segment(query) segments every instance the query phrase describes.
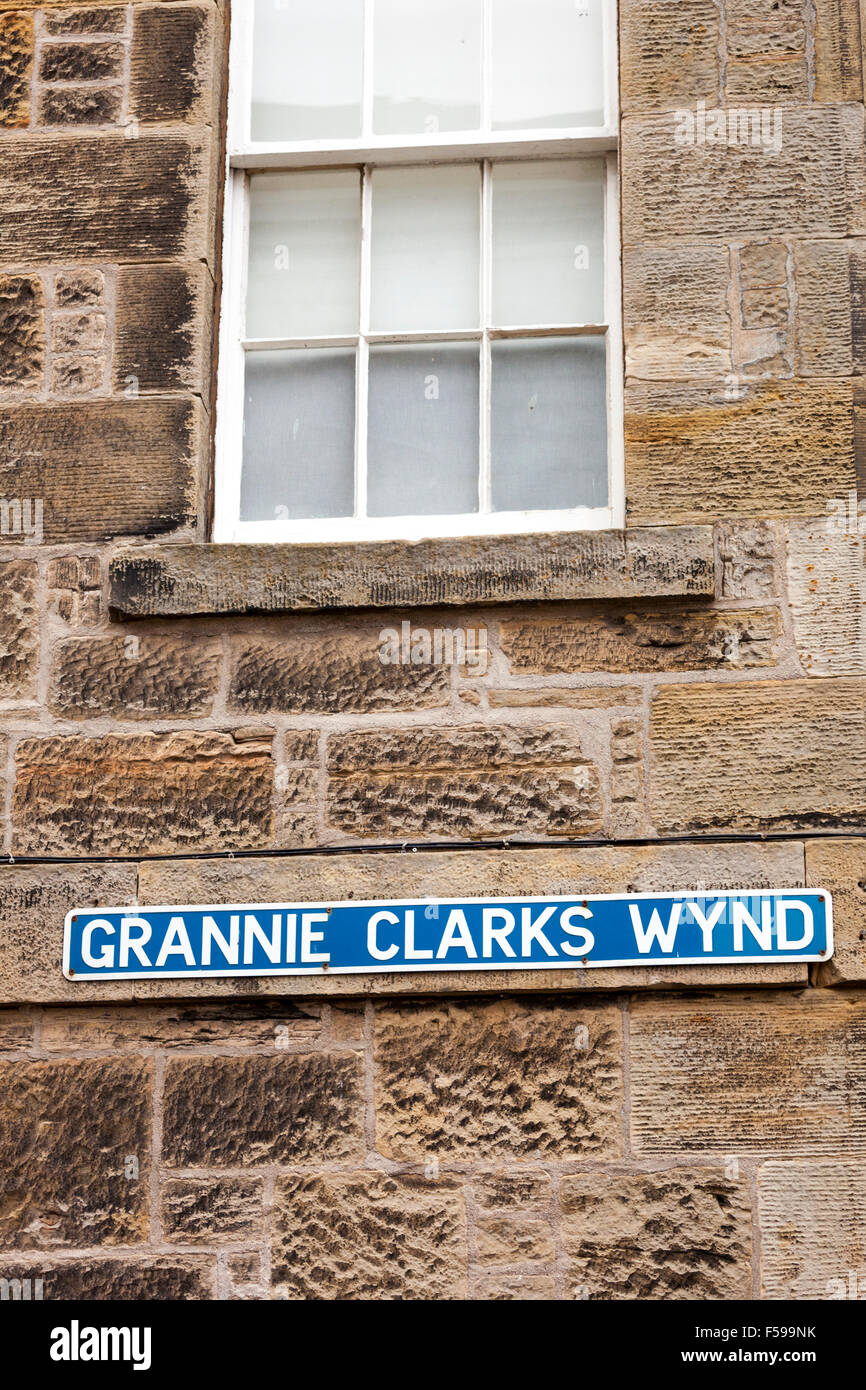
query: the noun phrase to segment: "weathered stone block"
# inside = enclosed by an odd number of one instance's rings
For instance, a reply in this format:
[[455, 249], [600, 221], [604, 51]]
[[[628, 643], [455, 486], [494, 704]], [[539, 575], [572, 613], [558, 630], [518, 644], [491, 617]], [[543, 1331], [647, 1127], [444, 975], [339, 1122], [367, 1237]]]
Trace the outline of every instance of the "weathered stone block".
[[[521, 1161], [617, 1158], [621, 1152], [622, 1050], [620, 1016], [615, 1008], [566, 1002], [525, 1004], [513, 998], [486, 1002], [383, 1006], [376, 1010], [374, 1037], [377, 1148], [386, 1157], [405, 1162], [423, 1162], [430, 1156], [475, 1162], [508, 1157]], [[576, 1031], [580, 1026], [582, 1046], [576, 1046]]]
[[[64, 1061], [0, 1061], [0, 1092], [3, 1096], [3, 1125], [0, 1131], [0, 1163], [2, 1194], [0, 1205], [0, 1247], [7, 1249], [48, 1249], [52, 1247], [133, 1244], [147, 1238], [147, 1191], [150, 1145], [151, 1064], [136, 1058]], [[128, 1159], [136, 1160], [135, 1176]]]
[[57, 273], [55, 280], [55, 301], [58, 308], [69, 309], [93, 306], [103, 302], [105, 289], [105, 279], [102, 271], [87, 269], [75, 269]]
[[795, 639], [802, 664], [810, 676], [866, 675], [866, 537], [856, 529], [850, 529], [845, 513], [848, 509], [848, 498], [832, 499], [839, 511], [811, 521], [793, 523], [789, 526], [787, 561], [789, 601], [792, 609]]
[[623, 111], [643, 112], [694, 103], [695, 95], [711, 93], [719, 88], [719, 10], [712, 0], [693, 0], [686, 9], [676, 0], [623, 0], [620, 10], [620, 44], [621, 102]]
[[26, 127], [30, 120], [30, 87], [34, 58], [34, 26], [32, 16], [22, 12], [0, 14], [0, 128]]
[[211, 1179], [178, 1179], [164, 1184], [161, 1193], [161, 1210], [163, 1227], [167, 1239], [186, 1243], [211, 1242], [222, 1239], [238, 1240], [262, 1234], [263, 1224], [263, 1183], [257, 1179], [232, 1177]]
[[58, 396], [79, 396], [99, 391], [104, 381], [106, 360], [104, 354], [96, 355], [53, 356], [51, 364], [51, 393]]
[[834, 956], [826, 963], [815, 968], [820, 985], [831, 985], [848, 982], [859, 983], [866, 980], [866, 840], [834, 837], [828, 840], [810, 840], [806, 846], [807, 883], [813, 888], [821, 888], [831, 891], [833, 906]]
[[221, 662], [221, 640], [196, 634], [191, 642], [189, 634], [129, 634], [59, 642], [54, 647], [48, 704], [60, 717], [85, 718], [107, 715], [123, 719], [182, 718], [210, 714], [218, 685]]
[[596, 1174], [564, 1177], [562, 1187], [563, 1234], [570, 1260], [568, 1277], [573, 1296], [590, 1299], [733, 1300], [751, 1297], [751, 1221], [749, 1181], [745, 1173], [737, 1182], [726, 1179], [721, 1168], [689, 1168], [630, 1175]]
[[215, 1260], [198, 1256], [152, 1256], [116, 1259], [98, 1257], [80, 1257], [55, 1264], [43, 1259], [36, 1263], [11, 1265], [9, 1277], [43, 1277], [45, 1300], [111, 1302], [189, 1301], [212, 1300], [217, 1297]]
[[396, 709], [417, 709], [447, 706], [450, 698], [450, 669], [443, 665], [384, 664], [380, 659], [380, 623], [357, 631], [339, 627], [321, 631], [297, 625], [275, 637], [237, 638], [231, 644], [230, 708], [251, 713], [271, 711], [331, 713]]
[[601, 782], [597, 766], [583, 755], [577, 733], [567, 723], [547, 726], [466, 726], [442, 730], [418, 727], [335, 734], [328, 739], [327, 815], [331, 825], [356, 836], [456, 834], [475, 838], [521, 830], [538, 834], [582, 835], [600, 829], [602, 821]]
[[630, 1052], [632, 1145], [637, 1155], [653, 1156], [711, 1152], [720, 1155], [862, 1153], [866, 1147], [866, 1005], [855, 995], [807, 990], [798, 994], [694, 999], [638, 1000], [632, 1010]]
[[815, 0], [815, 86], [814, 99], [823, 102], [854, 102], [862, 100], [863, 90], [862, 59], [862, 7], [858, 7], [858, 0]]
[[6, 864], [0, 867], [0, 1000], [45, 1002], [65, 1000], [79, 1004], [96, 999], [103, 1001], [131, 996], [131, 982], [69, 982], [62, 975], [63, 926], [66, 913], [72, 909], [102, 906], [125, 906], [136, 901], [136, 869], [134, 864], [94, 864], [21, 866]]
[[229, 733], [181, 733], [27, 738], [18, 743], [13, 817], [15, 846], [30, 853], [130, 853], [146, 845], [149, 853], [171, 852], [186, 844], [199, 850], [269, 844], [272, 831], [273, 767], [268, 740], [236, 742]]
[[44, 1012], [40, 1035], [41, 1047], [51, 1053], [89, 1052], [134, 1052], [146, 1048], [189, 1050], [217, 1046], [234, 1049], [245, 1048], [298, 1050], [319, 1040], [323, 1032], [322, 1005], [314, 1002], [296, 1004], [287, 1000], [249, 997], [225, 1002], [186, 1003], [173, 1006], [127, 1005], [56, 1007]]
[[636, 705], [642, 702], [643, 693], [639, 687], [615, 685], [609, 686], [508, 688], [488, 691], [488, 703], [491, 708], [531, 708], [535, 707], [589, 709]]
[[118, 274], [114, 364], [113, 373], [116, 391], [128, 390], [132, 382], [139, 392], [162, 392], [188, 389], [198, 392], [207, 400], [210, 394], [212, 317], [214, 286], [206, 266], [152, 265], [120, 268]]
[[0, 409], [0, 461], [8, 496], [42, 498], [44, 503], [44, 537], [47, 544], [86, 540], [97, 541], [121, 536], [165, 534], [192, 526], [197, 510], [198, 486], [197, 473], [205, 418], [200, 404], [194, 400], [143, 400], [73, 402], [53, 406], [30, 404]]
[[657, 829], [663, 831], [721, 828], [786, 829], [859, 824], [866, 810], [866, 680], [838, 679], [824, 682], [792, 681], [662, 687], [652, 701], [650, 727], [650, 808]]
[[216, 1056], [170, 1061], [166, 1070], [164, 1096], [163, 1157], [168, 1167], [235, 1167], [277, 1163], [326, 1163], [356, 1160], [364, 1153], [363, 1104], [360, 1058], [350, 1054], [309, 1053], [274, 1056], [223, 1057]]
[[775, 570], [775, 536], [771, 524], [756, 521], [751, 523], [723, 524], [718, 527], [720, 557], [722, 562], [722, 597], [730, 599], [761, 599], [774, 596], [778, 591]]
[[627, 612], [519, 619], [501, 623], [501, 644], [514, 672], [541, 674], [596, 671], [639, 672], [708, 669], [735, 669], [769, 665], [776, 661], [782, 635], [780, 610], [767, 608], [740, 611]]
[[853, 369], [853, 357], [850, 242], [841, 241], [797, 242], [795, 249], [797, 300], [796, 329], [796, 367], [799, 376], [850, 376]]
[[761, 1290], [763, 1298], [789, 1300], [863, 1299], [866, 1264], [866, 1164], [837, 1159], [831, 1163], [772, 1162], [762, 1165], [757, 1175], [761, 1234]]
[[274, 1220], [275, 1229], [272, 1279], [278, 1296], [294, 1299], [353, 1299], [446, 1300], [466, 1297], [466, 1221], [461, 1183], [454, 1179], [427, 1180], [410, 1175], [391, 1176], [381, 1173], [329, 1174], [308, 1177], [286, 1177], [277, 1179]]
[[134, 12], [131, 63], [130, 109], [132, 116], [144, 123], [176, 121], [201, 122], [206, 120], [219, 84], [219, 68], [213, 53], [214, 11], [212, 6], [203, 4], [165, 5], [137, 5]]
[[530, 1262], [550, 1262], [556, 1259], [552, 1231], [549, 1224], [524, 1217], [504, 1216], [481, 1216], [477, 1222], [476, 1237], [479, 1263], [483, 1265], [509, 1265]]
[[802, 5], [796, 0], [732, 0], [726, 0], [727, 35], [726, 40], [728, 51], [732, 56], [745, 57], [780, 55], [804, 50], [806, 37]]
[[788, 249], [784, 242], [776, 241], [749, 242], [741, 246], [738, 251], [739, 275], [741, 291], [752, 291], [760, 288], [785, 286], [787, 282]]
[[44, 133], [21, 136], [7, 146], [0, 176], [0, 203], [5, 211], [0, 226], [0, 263], [46, 264], [95, 260], [133, 262], [140, 259], [194, 259], [211, 257], [209, 207], [209, 134], [182, 135], [178, 133], [143, 134], [136, 140], [103, 133], [71, 134]]
[[678, 242], [671, 246], [625, 245], [623, 253], [623, 279], [624, 331], [627, 375], [643, 379], [671, 380], [675, 378], [719, 380], [731, 371], [731, 332], [727, 296], [730, 271], [728, 248], [722, 244], [698, 244]]
[[854, 404], [850, 381], [741, 383], [727, 400], [723, 382], [718, 387], [655, 385], [633, 382], [626, 389], [626, 473], [628, 512], [636, 524], [661, 519], [689, 522], [712, 518], [813, 515], [823, 510], [825, 499], [854, 486]]
[[[784, 103], [807, 103], [810, 98], [809, 70], [804, 41], [799, 52], [773, 54], [768, 57], [742, 61], [731, 58], [727, 64], [725, 91], [728, 108], [739, 103], [753, 107], [759, 103], [766, 109], [771, 104], [775, 108]], [[801, 30], [802, 37], [805, 41], [805, 30]]]
[[35, 561], [14, 560], [0, 562], [0, 699], [35, 699], [38, 671], [40, 622], [37, 596], [38, 568]]
[[184, 615], [362, 607], [388, 608], [477, 603], [712, 594], [714, 590], [714, 561], [710, 528], [662, 527], [645, 530], [536, 535], [328, 546], [177, 545], [143, 554], [121, 553], [112, 563], [112, 605], [126, 616]]
[[39, 77], [42, 82], [91, 82], [120, 77], [122, 73], [125, 49], [122, 43], [110, 41], [68, 42], [61, 44], [46, 43], [41, 48]]
[[35, 1019], [32, 1013], [24, 1009], [1, 1009], [0, 1014], [0, 1053], [14, 1053], [23, 1054], [29, 1052], [34, 1046], [34, 1031]]
[[855, 229], [861, 220], [862, 112], [856, 129], [851, 119], [859, 108], [822, 105], [785, 108], [781, 115], [781, 149], [768, 151], [763, 144], [677, 143], [675, 113], [624, 118], [622, 130], [622, 190], [624, 245], [637, 244], [649, 238], [678, 238], [686, 226], [692, 235], [730, 237], [735, 227], [738, 235], [779, 234], [842, 236]]
[[0, 279], [0, 386], [16, 388], [36, 387], [40, 384], [44, 367], [45, 348], [44, 327], [44, 295], [41, 281], [37, 276], [3, 275]]
[[475, 1175], [472, 1180], [473, 1194], [478, 1205], [483, 1208], [510, 1210], [525, 1209], [537, 1216], [543, 1214], [543, 1210], [551, 1201], [552, 1186], [549, 1174], [543, 1173], [505, 1171], [500, 1169], [491, 1173]]
[[52, 321], [52, 350], [59, 353], [75, 351], [91, 352], [101, 349], [105, 344], [106, 318], [104, 313], [92, 310], [87, 312], [58, 315]]
[[43, 25], [48, 34], [59, 36], [122, 33], [126, 26], [126, 12], [123, 6], [111, 6], [111, 0], [107, 4], [103, 3], [83, 7], [47, 10], [43, 17]]

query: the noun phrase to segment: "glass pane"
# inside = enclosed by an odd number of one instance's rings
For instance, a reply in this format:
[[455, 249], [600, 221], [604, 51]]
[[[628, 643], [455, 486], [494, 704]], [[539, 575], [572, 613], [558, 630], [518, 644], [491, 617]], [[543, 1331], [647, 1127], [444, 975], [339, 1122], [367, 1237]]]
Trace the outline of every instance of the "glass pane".
[[603, 160], [586, 160], [496, 164], [493, 168], [493, 323], [499, 326], [601, 323], [604, 319]]
[[246, 355], [244, 446], [240, 515], [242, 521], [352, 516], [354, 501], [355, 349], [315, 349], [284, 352], [253, 352]]
[[361, 106], [363, 34], [363, 0], [255, 0], [251, 135], [254, 141], [299, 141], [358, 137], [361, 132]]
[[472, 513], [478, 510], [479, 400], [479, 347], [477, 343], [449, 343], [435, 345], [391, 345], [370, 349], [368, 452], [368, 511], [371, 516], [388, 516]]
[[246, 336], [252, 339], [356, 334], [358, 326], [360, 231], [360, 174], [356, 171], [326, 171], [309, 173], [257, 173], [250, 177], [250, 218]]
[[374, 77], [374, 133], [434, 134], [440, 131], [477, 130], [480, 120], [482, 0], [375, 0]]
[[479, 326], [479, 280], [480, 168], [474, 165], [406, 169], [377, 169], [372, 175], [372, 277], [371, 328], [376, 331], [465, 329]]
[[492, 0], [493, 40], [492, 69], [492, 129], [563, 128], [598, 125], [604, 123], [602, 17], [603, 0]]
[[492, 346], [492, 502], [494, 511], [562, 509], [608, 505], [605, 340], [599, 337], [496, 341]]

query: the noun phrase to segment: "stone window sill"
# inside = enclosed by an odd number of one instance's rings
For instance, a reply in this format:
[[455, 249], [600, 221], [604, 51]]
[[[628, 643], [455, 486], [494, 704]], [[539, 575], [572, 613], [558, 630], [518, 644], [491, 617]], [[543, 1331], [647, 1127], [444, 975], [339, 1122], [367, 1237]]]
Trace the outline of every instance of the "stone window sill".
[[115, 556], [110, 569], [112, 612], [118, 617], [233, 615], [355, 608], [383, 608], [574, 600], [710, 597], [714, 594], [714, 553], [712, 528], [705, 525], [554, 534], [354, 544], [266, 545], [183, 544], [130, 548]]

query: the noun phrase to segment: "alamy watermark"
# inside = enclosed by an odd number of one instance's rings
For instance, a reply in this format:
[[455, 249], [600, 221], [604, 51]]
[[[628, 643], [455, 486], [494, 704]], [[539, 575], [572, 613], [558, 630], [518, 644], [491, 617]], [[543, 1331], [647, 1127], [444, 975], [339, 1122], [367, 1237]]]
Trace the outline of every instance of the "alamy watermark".
[[483, 676], [487, 671], [488, 652], [486, 628], [435, 628], [413, 627], [409, 621], [403, 621], [400, 628], [383, 628], [379, 635], [379, 660], [384, 665], [456, 665], [465, 669], [468, 675]]
[[41, 544], [43, 539], [43, 498], [0, 498], [0, 537], [12, 536], [21, 537], [25, 544]]
[[783, 133], [782, 108], [712, 108], [702, 99], [697, 102], [695, 110], [679, 109], [674, 112], [675, 128], [675, 143], [680, 145], [699, 146], [753, 147], [777, 154], [781, 152]]

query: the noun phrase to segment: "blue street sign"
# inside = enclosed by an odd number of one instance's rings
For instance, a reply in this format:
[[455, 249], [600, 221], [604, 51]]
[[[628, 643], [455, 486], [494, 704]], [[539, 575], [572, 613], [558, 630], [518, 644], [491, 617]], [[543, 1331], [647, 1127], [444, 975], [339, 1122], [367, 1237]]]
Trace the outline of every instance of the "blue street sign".
[[585, 969], [629, 966], [813, 962], [829, 960], [833, 949], [831, 896], [824, 890], [782, 889], [692, 893], [384, 901], [76, 910], [66, 917], [63, 970], [70, 980], [299, 975], [534, 969]]

